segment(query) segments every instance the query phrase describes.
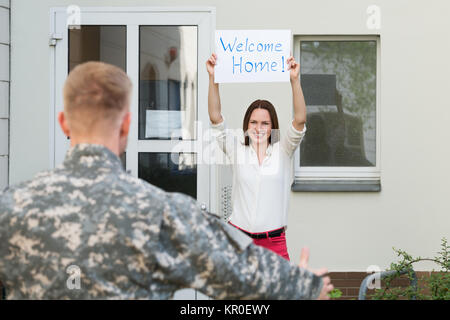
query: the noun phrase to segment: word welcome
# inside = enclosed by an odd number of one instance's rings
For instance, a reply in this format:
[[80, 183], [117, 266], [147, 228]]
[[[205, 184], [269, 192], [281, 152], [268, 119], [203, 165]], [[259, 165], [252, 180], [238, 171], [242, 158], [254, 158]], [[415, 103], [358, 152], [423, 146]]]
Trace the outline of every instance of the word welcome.
[[234, 49], [236, 52], [255, 52], [255, 50], [258, 52], [282, 52], [282, 43], [264, 43], [260, 42], [256, 43], [252, 42], [249, 43], [248, 36], [245, 40], [245, 46], [243, 42], [238, 42], [237, 47], [236, 44], [238, 39], [236, 36], [232, 46], [230, 41], [225, 44], [222, 37], [220, 37], [220, 42], [223, 48], [223, 51], [227, 53], [228, 49], [232, 53]]

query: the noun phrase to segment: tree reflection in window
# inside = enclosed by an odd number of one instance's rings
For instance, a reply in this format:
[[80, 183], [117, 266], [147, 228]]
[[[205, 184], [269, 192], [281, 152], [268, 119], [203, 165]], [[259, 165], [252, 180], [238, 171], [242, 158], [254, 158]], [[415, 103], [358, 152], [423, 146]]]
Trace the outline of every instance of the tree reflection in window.
[[376, 41], [301, 41], [301, 80], [308, 111], [307, 116], [307, 131], [304, 140], [301, 145], [300, 162], [301, 166], [335, 166], [368, 167], [376, 165]]

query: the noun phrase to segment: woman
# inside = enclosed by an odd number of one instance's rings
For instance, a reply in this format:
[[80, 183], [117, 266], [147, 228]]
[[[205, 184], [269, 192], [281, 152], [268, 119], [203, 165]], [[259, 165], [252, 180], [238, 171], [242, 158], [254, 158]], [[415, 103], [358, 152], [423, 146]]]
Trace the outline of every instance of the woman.
[[232, 201], [232, 212], [229, 223], [241, 230], [253, 238], [255, 243], [275, 252], [281, 256], [289, 260], [286, 244], [285, 231], [287, 227], [287, 217], [290, 188], [292, 181], [292, 158], [306, 131], [306, 107], [299, 79], [300, 66], [291, 55], [287, 60], [294, 105], [294, 118], [285, 135], [280, 140], [278, 133], [279, 128], [277, 115], [274, 106], [267, 100], [256, 100], [248, 108], [244, 116], [243, 127], [245, 138], [243, 143], [238, 142], [235, 136], [225, 130], [225, 122], [221, 112], [221, 107], [218, 84], [214, 84], [214, 68], [218, 57], [213, 53], [206, 63], [207, 70], [209, 75], [208, 109], [212, 128], [219, 130], [217, 138], [220, 147], [231, 161], [233, 170]]

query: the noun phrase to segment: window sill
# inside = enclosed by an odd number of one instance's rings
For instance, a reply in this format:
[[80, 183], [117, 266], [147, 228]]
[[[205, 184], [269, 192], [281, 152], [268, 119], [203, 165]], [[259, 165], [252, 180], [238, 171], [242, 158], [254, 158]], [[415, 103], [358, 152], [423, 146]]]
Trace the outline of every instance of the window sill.
[[380, 180], [295, 180], [291, 187], [291, 191], [296, 192], [381, 192], [381, 185]]

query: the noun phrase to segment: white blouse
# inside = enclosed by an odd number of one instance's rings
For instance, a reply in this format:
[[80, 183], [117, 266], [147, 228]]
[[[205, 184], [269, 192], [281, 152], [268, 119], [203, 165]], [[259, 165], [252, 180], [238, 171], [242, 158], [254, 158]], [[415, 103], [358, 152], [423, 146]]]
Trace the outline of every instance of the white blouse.
[[[226, 129], [225, 118], [220, 124], [210, 124], [213, 129], [218, 130], [216, 140], [219, 146], [226, 155], [232, 164], [233, 175], [232, 196], [232, 213], [229, 221], [234, 225], [251, 233], [267, 232], [287, 226], [287, 218], [289, 202], [290, 188], [293, 181], [292, 158], [295, 151], [301, 142], [306, 132], [306, 124], [301, 132], [296, 130], [292, 123], [278, 142], [270, 144], [266, 152], [266, 156], [260, 166], [257, 155], [252, 146], [246, 146], [235, 134]], [[276, 130], [272, 130], [272, 140]]]

